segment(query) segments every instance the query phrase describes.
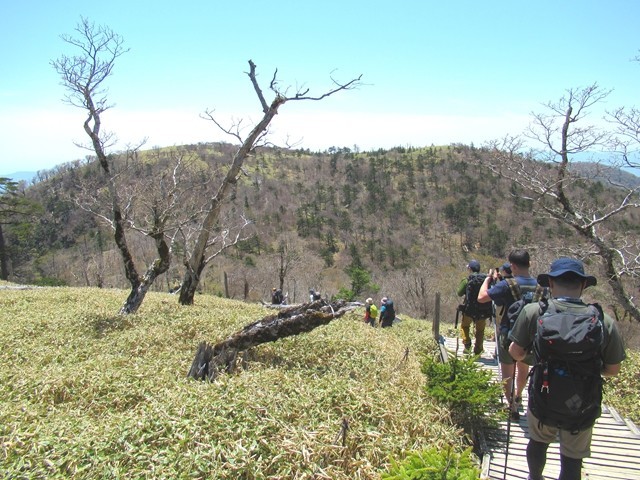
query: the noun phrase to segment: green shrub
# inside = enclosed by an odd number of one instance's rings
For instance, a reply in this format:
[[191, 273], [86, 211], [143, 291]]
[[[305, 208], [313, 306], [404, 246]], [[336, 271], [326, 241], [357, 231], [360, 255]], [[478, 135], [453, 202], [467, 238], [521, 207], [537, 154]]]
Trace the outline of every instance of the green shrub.
[[495, 414], [500, 408], [501, 385], [493, 380], [491, 371], [483, 368], [475, 360], [473, 356], [465, 358], [453, 358], [447, 363], [442, 363], [427, 357], [422, 366], [422, 372], [427, 376], [426, 390], [429, 395], [450, 408], [453, 421], [457, 424], [466, 427], [495, 421]]
[[353, 291], [348, 289], [342, 286], [339, 290], [333, 297], [334, 300], [339, 300], [352, 301], [355, 299], [355, 295]]
[[383, 480], [476, 480], [481, 473], [472, 456], [470, 447], [461, 453], [456, 453], [453, 447], [449, 446], [442, 449], [434, 447], [420, 452], [414, 452], [410, 454], [400, 462], [391, 461], [392, 465], [389, 471], [380, 475]]

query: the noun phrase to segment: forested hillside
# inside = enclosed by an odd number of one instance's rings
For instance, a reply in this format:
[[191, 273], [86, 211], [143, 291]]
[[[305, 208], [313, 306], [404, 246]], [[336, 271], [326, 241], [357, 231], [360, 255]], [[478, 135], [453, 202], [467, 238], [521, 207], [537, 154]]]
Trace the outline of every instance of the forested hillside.
[[[531, 215], [532, 204], [515, 186], [479, 166], [486, 151], [469, 146], [453, 145], [444, 147], [402, 148], [364, 152], [348, 148], [332, 148], [323, 153], [260, 147], [253, 152], [212, 236], [221, 241], [239, 234], [239, 242], [213, 258], [203, 274], [200, 291], [253, 301], [268, 300], [271, 288], [281, 283], [291, 302], [306, 301], [310, 287], [327, 296], [354, 294], [357, 299], [386, 295], [395, 299], [399, 312], [426, 318], [433, 309], [435, 292], [441, 292], [446, 314], [452, 313], [457, 300], [454, 292], [469, 260], [476, 257], [487, 269], [502, 263], [511, 247], [527, 247], [535, 260], [534, 273], [546, 268], [551, 258], [579, 241], [571, 230], [553, 220]], [[24, 195], [44, 208], [37, 218], [4, 227], [4, 239], [10, 259], [9, 279], [14, 282], [126, 288], [124, 270], [108, 223], [110, 203], [96, 161], [89, 158], [39, 173], [36, 183], [27, 187]], [[154, 242], [148, 235], [150, 213], [174, 204], [167, 233], [172, 252], [171, 267], [154, 283], [154, 289], [166, 291], [177, 287], [183, 275], [183, 259], [199, 215], [211, 194], [217, 188], [236, 147], [217, 143], [123, 153], [116, 162], [121, 201], [125, 204], [134, 260], [146, 265], [154, 259]], [[621, 194], [605, 182], [585, 180], [573, 183], [570, 194], [578, 203], [581, 198], [607, 203]], [[640, 229], [637, 213], [632, 210], [614, 221], [621, 230], [637, 236]]]

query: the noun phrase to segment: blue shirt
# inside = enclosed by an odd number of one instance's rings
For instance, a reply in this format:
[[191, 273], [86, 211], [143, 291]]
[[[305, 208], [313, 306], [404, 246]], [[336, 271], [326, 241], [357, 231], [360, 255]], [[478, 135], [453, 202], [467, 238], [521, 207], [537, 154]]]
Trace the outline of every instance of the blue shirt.
[[[517, 299], [514, 299], [509, 286], [506, 280], [501, 280], [490, 288], [487, 292], [489, 296], [496, 306], [503, 306], [500, 324], [504, 324], [508, 325], [507, 310]], [[514, 278], [519, 286], [530, 286], [534, 287], [537, 285], [537, 281], [534, 277], [515, 276]]]

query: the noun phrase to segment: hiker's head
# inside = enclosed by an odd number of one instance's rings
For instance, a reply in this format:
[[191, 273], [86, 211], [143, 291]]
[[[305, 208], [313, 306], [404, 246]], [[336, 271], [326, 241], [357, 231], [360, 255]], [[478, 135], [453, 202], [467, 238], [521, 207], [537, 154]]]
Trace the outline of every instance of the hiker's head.
[[500, 268], [500, 270], [501, 274], [506, 275], [510, 275], [512, 274], [511, 265], [509, 262], [505, 262]]
[[373, 299], [371, 298], [367, 298], [366, 300], [366, 304], [370, 305], [371, 303], [372, 305]]
[[548, 273], [538, 275], [537, 280], [540, 285], [544, 287], [550, 287], [557, 292], [559, 289], [565, 291], [570, 290], [577, 291], [597, 284], [596, 277], [585, 274], [583, 263], [579, 260], [567, 257], [562, 257], [553, 261], [551, 265]]
[[473, 272], [477, 273], [480, 272], [481, 267], [479, 262], [476, 260], [472, 260], [468, 263], [467, 268]]
[[512, 271], [514, 275], [518, 273], [519, 270], [527, 270], [530, 266], [530, 256], [527, 250], [518, 249], [517, 250], [513, 250], [509, 253], [508, 258]]
[[386, 303], [388, 299], [387, 297], [383, 297], [381, 300], [381, 304], [385, 304]]

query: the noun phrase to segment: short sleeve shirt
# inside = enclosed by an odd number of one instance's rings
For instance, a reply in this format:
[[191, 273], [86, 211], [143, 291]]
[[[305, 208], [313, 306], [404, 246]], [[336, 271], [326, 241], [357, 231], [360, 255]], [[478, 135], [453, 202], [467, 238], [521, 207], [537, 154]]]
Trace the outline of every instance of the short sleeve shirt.
[[[536, 303], [526, 305], [518, 317], [509, 335], [509, 338], [523, 348], [528, 349], [533, 342], [537, 328], [537, 320], [540, 315], [540, 306]], [[607, 333], [605, 337], [605, 344], [602, 351], [603, 363], [613, 365], [618, 364], [623, 361], [626, 357], [623, 341], [615, 324], [609, 315], [604, 314], [604, 323]], [[551, 299], [550, 302], [554, 302], [558, 309], [572, 311], [579, 313], [585, 312], [588, 306], [584, 303], [577, 303], [564, 301], [556, 299]]]
[[[501, 280], [490, 288], [487, 292], [489, 296], [496, 306], [504, 306], [500, 324], [504, 324], [507, 320], [507, 309], [517, 300], [513, 298], [510, 287], [506, 280]], [[520, 286], [537, 286], [537, 281], [534, 277], [515, 276], [514, 279]]]

